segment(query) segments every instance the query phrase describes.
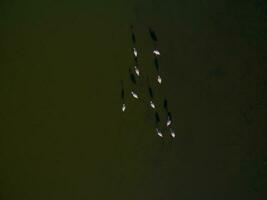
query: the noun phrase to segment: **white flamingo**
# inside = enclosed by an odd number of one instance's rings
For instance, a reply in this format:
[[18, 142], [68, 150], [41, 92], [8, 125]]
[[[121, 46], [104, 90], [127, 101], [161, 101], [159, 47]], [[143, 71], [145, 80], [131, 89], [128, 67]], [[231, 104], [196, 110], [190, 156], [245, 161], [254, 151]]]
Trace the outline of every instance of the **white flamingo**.
[[160, 54], [159, 50], [155, 49], [153, 52], [154, 55], [159, 56]]
[[131, 91], [132, 96], [137, 99], [139, 98], [137, 94], [135, 92]]
[[171, 120], [169, 116], [168, 115], [167, 123], [167, 127], [170, 126], [172, 121]]
[[124, 112], [126, 108], [126, 106], [123, 102], [122, 109], [123, 113]]
[[160, 85], [162, 82], [162, 80], [159, 74], [157, 77], [157, 80]]
[[163, 135], [159, 129], [157, 127], [156, 130], [158, 136], [163, 137]]
[[137, 76], [140, 76], [140, 73], [138, 68], [136, 67], [138, 66], [134, 66], [135, 74], [136, 72]]
[[154, 109], [155, 109], [155, 105], [152, 100], [151, 102], [150, 100], [150, 106]]
[[133, 52], [135, 57], [137, 57], [138, 53], [137, 55], [137, 51], [136, 48], [133, 48]]
[[175, 133], [172, 128], [171, 130], [170, 128], [171, 135], [174, 139], [175, 137]]

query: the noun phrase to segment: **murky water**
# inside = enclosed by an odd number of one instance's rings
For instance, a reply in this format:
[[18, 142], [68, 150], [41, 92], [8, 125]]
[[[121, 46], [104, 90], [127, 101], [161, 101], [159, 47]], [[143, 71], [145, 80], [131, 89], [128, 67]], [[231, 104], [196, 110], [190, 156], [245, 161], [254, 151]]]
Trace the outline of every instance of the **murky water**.
[[[267, 157], [265, 145], [266, 135], [266, 49], [266, 3], [260, 0], [248, 3], [241, 1], [198, 1], [135, 1], [91, 2], [81, 0], [60, 2], [48, 1], [1, 1], [0, 6], [1, 43], [0, 48], [0, 130], [1, 134], [0, 169], [0, 196], [2, 200], [21, 199], [140, 199], [186, 199], [265, 199]], [[162, 103], [164, 98], [168, 99], [169, 106], [172, 111], [174, 128], [176, 132], [175, 140], [168, 137], [158, 138], [154, 129], [154, 115], [148, 105], [143, 105], [148, 96], [142, 88], [146, 86], [146, 81], [139, 82], [137, 88], [142, 98], [142, 104], [131, 97], [127, 98], [127, 111], [121, 114], [120, 80], [124, 80], [127, 94], [132, 86], [128, 80], [128, 68], [133, 66], [130, 25], [135, 27], [137, 47], [140, 53], [140, 71], [152, 77], [156, 74], [153, 65], [152, 45], [147, 28], [151, 27], [157, 32], [161, 54], [160, 63], [163, 85], [155, 91], [155, 104]], [[164, 110], [160, 108], [159, 113], [163, 118]]]

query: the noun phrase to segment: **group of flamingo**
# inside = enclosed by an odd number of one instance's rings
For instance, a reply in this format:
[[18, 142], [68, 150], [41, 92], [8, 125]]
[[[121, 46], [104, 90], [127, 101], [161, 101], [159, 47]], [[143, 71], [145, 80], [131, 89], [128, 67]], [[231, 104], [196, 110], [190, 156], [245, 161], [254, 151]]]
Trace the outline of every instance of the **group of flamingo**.
[[[135, 65], [134, 64], [133, 69], [129, 68], [129, 72], [130, 78], [133, 84], [135, 85], [137, 84], [136, 77], [140, 77], [141, 75], [139, 68], [138, 57], [138, 53], [137, 49], [135, 45], [136, 43], [136, 39], [135, 35], [133, 31], [133, 27], [131, 25], [132, 33], [131, 32], [133, 46], [132, 48], [134, 61]], [[157, 73], [156, 80], [158, 84], [162, 84], [162, 79], [159, 72], [159, 61], [158, 61], [161, 54], [157, 46], [157, 42], [158, 40], [156, 34], [153, 30], [149, 28], [149, 30], [150, 36], [153, 41], [154, 45], [154, 48], [152, 52], [154, 56], [154, 62]], [[157, 107], [153, 101], [154, 97], [154, 94], [152, 89], [149, 83], [149, 80], [147, 76], [148, 86], [148, 91], [150, 98], [148, 104], [154, 111], [155, 109], [154, 117], [155, 115], [155, 123], [156, 125], [155, 130], [158, 136], [162, 138], [163, 134], [160, 128], [160, 118], [158, 112], [156, 111]], [[167, 99], [164, 99], [163, 104], [164, 107], [166, 111], [167, 116], [165, 125], [169, 130], [171, 137], [173, 138], [175, 137], [175, 133], [173, 129], [172, 127], [171, 129], [172, 121], [172, 116], [170, 112], [169, 112]], [[126, 108], [125, 97], [124, 87], [122, 81], [121, 99], [122, 97], [122, 112], [125, 112]], [[140, 97], [136, 91], [135, 89], [132, 89], [130, 93], [131, 93], [132, 97], [136, 99], [139, 99]]]

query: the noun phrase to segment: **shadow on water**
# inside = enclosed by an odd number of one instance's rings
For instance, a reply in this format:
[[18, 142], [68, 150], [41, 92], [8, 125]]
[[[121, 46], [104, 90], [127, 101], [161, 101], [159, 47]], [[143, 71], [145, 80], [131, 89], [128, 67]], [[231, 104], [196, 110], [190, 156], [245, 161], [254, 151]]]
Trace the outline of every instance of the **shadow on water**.
[[170, 120], [171, 122], [172, 120], [172, 116], [171, 112], [168, 112], [167, 115]]
[[168, 111], [168, 100], [165, 98], [163, 102], [164, 109], [165, 109], [167, 113]]
[[154, 95], [151, 87], [149, 85], [149, 89], [148, 87], [150, 98], [153, 99], [154, 97]]
[[158, 112], [155, 112], [155, 122], [157, 126], [160, 122], [160, 118]]
[[124, 102], [125, 97], [125, 93], [123, 80], [121, 80], [121, 98]]
[[157, 42], [158, 41], [155, 31], [150, 28], [149, 27], [149, 31], [151, 39], [155, 42]]
[[159, 62], [157, 57], [155, 57], [154, 60], [154, 64], [157, 71], [159, 74]]
[[132, 83], [136, 85], [136, 79], [134, 74], [133, 74], [131, 69], [129, 67], [129, 71], [130, 79], [132, 82]]
[[150, 84], [149, 78], [147, 75], [147, 78], [148, 90], [150, 98], [153, 99], [154, 97], [154, 93], [152, 88]]
[[129, 26], [131, 27], [131, 36], [133, 44], [137, 43], [136, 42], [136, 38], [135, 34], [133, 30], [133, 25]]

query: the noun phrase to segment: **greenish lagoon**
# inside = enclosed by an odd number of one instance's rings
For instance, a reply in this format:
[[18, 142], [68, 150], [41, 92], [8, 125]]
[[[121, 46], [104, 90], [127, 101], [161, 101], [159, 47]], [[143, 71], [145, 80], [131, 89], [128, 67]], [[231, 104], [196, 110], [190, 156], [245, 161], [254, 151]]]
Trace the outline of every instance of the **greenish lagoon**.
[[[247, 1], [209, 0], [196, 1], [122, 0], [99, 1], [87, 0], [67, 1], [37, 0], [0, 0], [0, 200], [9, 200], [142, 200], [266, 200], [267, 174], [266, 128], [267, 106], [267, 69], [267, 3], [262, 0]], [[132, 86], [129, 81], [128, 69], [133, 66], [131, 35], [130, 25], [134, 26], [137, 47], [140, 53], [140, 68], [146, 75], [155, 76], [151, 51], [153, 47], [147, 28], [152, 27], [157, 33], [159, 47], [161, 51], [160, 66], [163, 84], [156, 92], [156, 104], [160, 104], [167, 97], [172, 114], [176, 138], [172, 139], [166, 132], [162, 139], [156, 135], [154, 124], [154, 115], [145, 103], [147, 96], [144, 90], [145, 81], [139, 83], [138, 90], [142, 98], [142, 104], [128, 95]], [[124, 80], [127, 97], [127, 108], [125, 113], [121, 113], [120, 80]], [[163, 116], [163, 109], [159, 109], [160, 116]]]

